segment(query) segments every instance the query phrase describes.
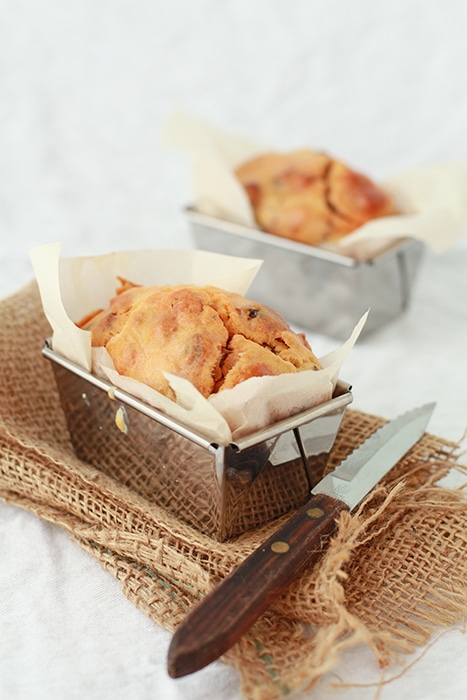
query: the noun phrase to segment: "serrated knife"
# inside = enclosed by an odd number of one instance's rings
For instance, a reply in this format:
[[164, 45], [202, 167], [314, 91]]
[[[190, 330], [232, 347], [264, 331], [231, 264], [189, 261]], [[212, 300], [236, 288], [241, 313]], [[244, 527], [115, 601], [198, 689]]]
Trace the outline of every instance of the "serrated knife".
[[334, 471], [323, 478], [311, 491], [311, 498], [261, 546], [250, 555], [228, 576], [200, 601], [176, 629], [168, 653], [168, 674], [174, 678], [182, 677], [201, 669], [221, 656], [251, 627], [256, 620], [287, 587], [300, 570], [319, 557], [336, 527], [338, 517], [342, 510], [352, 511], [397, 462], [417, 443], [424, 433], [436, 404], [432, 403], [410, 411], [383, 425], [346, 458]]

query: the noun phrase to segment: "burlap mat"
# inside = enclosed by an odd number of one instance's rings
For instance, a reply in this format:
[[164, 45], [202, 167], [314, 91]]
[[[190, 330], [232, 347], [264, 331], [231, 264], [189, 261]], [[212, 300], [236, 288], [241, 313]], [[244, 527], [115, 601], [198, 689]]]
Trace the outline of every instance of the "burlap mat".
[[[444, 489], [436, 483], [453, 467], [459, 468], [455, 445], [427, 434], [353, 517], [344, 514], [332, 544], [316, 567], [306, 571], [223, 659], [239, 670], [244, 696], [258, 700], [271, 700], [299, 688], [309, 688], [336, 665], [341, 650], [359, 644], [369, 645], [382, 668], [389, 665], [428, 641], [436, 630], [465, 619], [467, 611], [467, 504], [461, 492]], [[66, 529], [72, 538], [120, 581], [124, 594], [157, 623], [172, 631], [190, 607], [270, 533], [282, 519], [222, 544], [194, 530], [143, 497], [77, 459], [72, 449], [49, 363], [41, 357], [41, 348], [50, 331], [40, 305], [35, 283], [0, 303], [1, 363], [0, 408], [0, 497]], [[334, 465], [383, 422], [379, 418], [348, 409], [332, 455]]]

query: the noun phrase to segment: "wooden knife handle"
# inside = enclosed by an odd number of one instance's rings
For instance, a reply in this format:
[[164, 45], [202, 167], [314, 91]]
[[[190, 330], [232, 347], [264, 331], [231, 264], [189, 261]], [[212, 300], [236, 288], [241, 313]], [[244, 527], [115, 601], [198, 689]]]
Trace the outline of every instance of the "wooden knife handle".
[[347, 505], [341, 501], [326, 495], [316, 494], [264, 543], [249, 556], [206, 596], [184, 619], [175, 632], [168, 653], [168, 672], [171, 677], [178, 678], [199, 670], [218, 658], [242, 637], [275, 598], [279, 597], [302, 568], [320, 555], [335, 527], [337, 517], [342, 510], [348, 509]]

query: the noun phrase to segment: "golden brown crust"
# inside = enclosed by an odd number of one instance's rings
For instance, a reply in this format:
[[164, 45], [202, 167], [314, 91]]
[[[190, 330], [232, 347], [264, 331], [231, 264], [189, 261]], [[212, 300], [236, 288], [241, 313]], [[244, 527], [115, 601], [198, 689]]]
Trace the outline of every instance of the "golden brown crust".
[[369, 220], [397, 213], [395, 206], [387, 194], [367, 177], [348, 168], [345, 164], [324, 154], [304, 149], [285, 154], [273, 153], [264, 154], [245, 163], [236, 169], [235, 174], [245, 189], [250, 200], [258, 225], [267, 232], [294, 240], [314, 245], [346, 235]]
[[92, 332], [92, 346], [106, 346], [118, 372], [142, 382], [173, 399], [173, 394], [161, 370], [186, 378], [206, 397], [225, 388], [229, 388], [253, 376], [273, 375], [310, 369], [320, 369], [321, 365], [311, 350], [304, 335], [295, 333], [278, 313], [268, 307], [236, 294], [213, 287], [180, 286], [166, 287], [141, 287], [121, 279], [122, 287], [111, 301], [108, 309], [88, 315], [76, 325]]

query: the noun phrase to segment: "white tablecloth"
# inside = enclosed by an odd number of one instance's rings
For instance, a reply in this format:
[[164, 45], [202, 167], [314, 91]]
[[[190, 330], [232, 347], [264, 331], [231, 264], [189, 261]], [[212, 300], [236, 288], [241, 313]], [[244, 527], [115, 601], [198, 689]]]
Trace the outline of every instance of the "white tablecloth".
[[[190, 168], [183, 155], [158, 148], [160, 134], [173, 109], [180, 108], [221, 127], [281, 148], [309, 146], [329, 151], [380, 180], [414, 166], [455, 159], [467, 160], [467, 6], [463, 0], [394, 0], [390, 2], [363, 0], [223, 0], [126, 0], [119, 1], [4, 0], [0, 5], [0, 294], [5, 297], [33, 278], [27, 252], [31, 246], [63, 240], [63, 255], [91, 254], [129, 248], [180, 248], [193, 246], [180, 209], [190, 201]], [[18, 508], [0, 503], [0, 699], [13, 700], [156, 698], [239, 700], [237, 673], [219, 662], [191, 677], [177, 681], [167, 678], [165, 663], [169, 634], [156, 626], [123, 597], [118, 583], [59, 529]], [[467, 236], [440, 257], [427, 250], [408, 313], [356, 347], [343, 369], [343, 377], [353, 384], [354, 407], [390, 418], [410, 407], [435, 399], [438, 403], [429, 430], [450, 440], [460, 440], [467, 425]], [[467, 694], [467, 635], [457, 628], [447, 630], [401, 678], [381, 688], [380, 699], [458, 700]], [[374, 699], [381, 674], [368, 650], [357, 647], [343, 656], [340, 664], [307, 698]], [[318, 355], [335, 346], [336, 341], [310, 332], [309, 337]], [[371, 684], [333, 691], [331, 682]]]

